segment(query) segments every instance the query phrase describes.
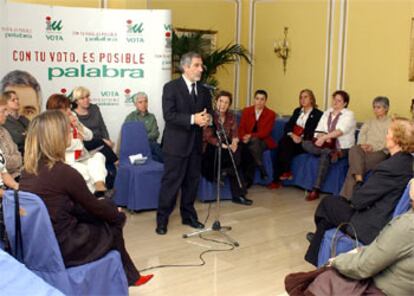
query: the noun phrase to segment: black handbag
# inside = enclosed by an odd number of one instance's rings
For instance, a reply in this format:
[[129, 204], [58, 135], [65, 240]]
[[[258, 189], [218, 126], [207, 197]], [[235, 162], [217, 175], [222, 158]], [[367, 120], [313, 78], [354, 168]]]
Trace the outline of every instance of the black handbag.
[[[360, 245], [357, 234], [356, 230], [353, 224], [349, 222], [342, 222], [336, 229], [334, 233], [333, 238], [331, 244], [331, 254], [330, 258], [332, 258], [336, 256], [336, 247], [338, 240], [341, 236], [337, 236], [339, 232], [342, 228], [345, 233], [345, 235], [349, 235], [347, 234], [351, 229], [353, 233], [353, 237], [351, 237], [355, 242], [354, 248], [358, 248]], [[344, 229], [346, 226], [346, 230]]]
[[24, 264], [24, 258], [23, 243], [21, 227], [20, 212], [20, 206], [18, 190], [14, 190], [15, 220], [15, 237], [14, 252], [13, 256], [22, 263]]

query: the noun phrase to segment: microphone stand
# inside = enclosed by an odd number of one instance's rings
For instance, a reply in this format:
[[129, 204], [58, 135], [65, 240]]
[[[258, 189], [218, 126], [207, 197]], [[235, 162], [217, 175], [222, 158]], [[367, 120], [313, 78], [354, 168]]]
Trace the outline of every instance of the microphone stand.
[[220, 222], [220, 208], [221, 200], [220, 195], [221, 173], [221, 161], [222, 147], [223, 143], [222, 138], [223, 137], [232, 162], [233, 167], [239, 186], [242, 187], [239, 175], [237, 169], [229, 143], [227, 136], [225, 132], [223, 124], [219, 118], [219, 122], [220, 124], [219, 129], [221, 130], [216, 129], [216, 134], [218, 141], [217, 154], [218, 152], [217, 167], [216, 204], [215, 220], [211, 227], [183, 235], [183, 238], [187, 238], [191, 237], [205, 233], [212, 233], [216, 232], [221, 234], [229, 243], [238, 248], [239, 243], [228, 235], [225, 231], [229, 231], [233, 228], [230, 226], [222, 226]]

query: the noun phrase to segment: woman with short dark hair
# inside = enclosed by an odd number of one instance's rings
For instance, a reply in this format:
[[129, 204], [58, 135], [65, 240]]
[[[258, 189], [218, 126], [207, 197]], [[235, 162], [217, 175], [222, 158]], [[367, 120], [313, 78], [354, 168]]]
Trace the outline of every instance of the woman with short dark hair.
[[332, 94], [332, 104], [330, 108], [324, 112], [316, 128], [314, 140], [307, 140], [303, 142], [303, 149], [308, 152], [315, 155], [320, 156], [318, 174], [312, 190], [306, 197], [306, 201], [311, 201], [319, 198], [319, 192], [328, 172], [330, 163], [336, 162], [340, 158], [346, 157], [350, 148], [355, 144], [355, 133], [356, 123], [353, 112], [347, 109], [350, 99], [348, 93], [339, 89]]

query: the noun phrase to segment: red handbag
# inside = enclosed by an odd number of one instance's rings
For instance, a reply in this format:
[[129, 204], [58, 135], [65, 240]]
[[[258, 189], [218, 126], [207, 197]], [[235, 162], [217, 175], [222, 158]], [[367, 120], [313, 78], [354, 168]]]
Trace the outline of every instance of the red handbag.
[[294, 134], [297, 136], [301, 137], [302, 136], [304, 132], [304, 128], [300, 126], [295, 124], [293, 127], [292, 132]]

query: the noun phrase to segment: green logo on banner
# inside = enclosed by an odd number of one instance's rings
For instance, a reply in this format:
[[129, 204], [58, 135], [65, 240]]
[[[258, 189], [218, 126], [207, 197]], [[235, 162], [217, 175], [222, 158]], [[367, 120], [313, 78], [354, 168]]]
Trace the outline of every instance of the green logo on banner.
[[132, 21], [133, 20], [127, 20], [127, 33], [133, 33], [138, 34], [142, 33], [144, 29], [143, 24], [143, 22], [134, 24]]
[[46, 19], [46, 30], [50, 32], [59, 32], [63, 29], [62, 20], [54, 20], [54, 22], [50, 16], [47, 16]]

